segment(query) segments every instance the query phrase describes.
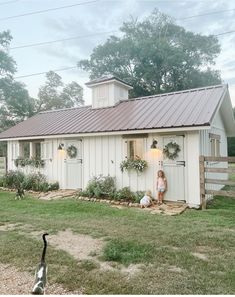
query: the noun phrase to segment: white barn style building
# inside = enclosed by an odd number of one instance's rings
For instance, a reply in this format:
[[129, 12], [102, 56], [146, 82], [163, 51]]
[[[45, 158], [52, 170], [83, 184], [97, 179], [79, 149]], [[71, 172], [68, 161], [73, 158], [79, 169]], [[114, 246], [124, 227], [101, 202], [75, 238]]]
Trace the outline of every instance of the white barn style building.
[[[143, 191], [150, 190], [156, 196], [156, 174], [159, 169], [164, 170], [168, 181], [168, 189], [164, 199], [171, 201], [186, 201], [190, 207], [199, 207], [200, 201], [199, 156], [227, 156], [227, 136], [235, 136], [235, 123], [232, 110], [232, 106], [227, 85], [219, 85], [163, 94], [137, 98], [128, 99], [128, 92], [132, 87], [123, 81], [115, 77], [103, 77], [103, 78], [91, 81], [86, 85], [92, 89], [92, 105], [80, 107], [42, 112], [32, 117], [0, 134], [0, 141], [7, 141], [8, 149], [7, 166], [8, 170], [16, 170], [15, 162], [17, 158], [33, 157], [37, 156], [43, 159], [45, 163], [44, 167], [40, 168], [40, 172], [46, 175], [51, 182], [58, 181], [61, 189], [84, 189], [91, 177], [101, 175], [115, 177], [117, 188], [129, 187], [134, 191]], [[138, 175], [135, 171], [125, 172], [120, 171], [120, 163], [127, 158], [131, 158], [137, 156], [148, 162], [148, 168], [142, 173]], [[180, 150], [173, 159], [167, 158], [163, 151], [169, 143], [176, 143]], [[39, 170], [26, 165], [22, 170], [26, 173]], [[156, 149], [151, 149], [152, 144], [156, 144]]]

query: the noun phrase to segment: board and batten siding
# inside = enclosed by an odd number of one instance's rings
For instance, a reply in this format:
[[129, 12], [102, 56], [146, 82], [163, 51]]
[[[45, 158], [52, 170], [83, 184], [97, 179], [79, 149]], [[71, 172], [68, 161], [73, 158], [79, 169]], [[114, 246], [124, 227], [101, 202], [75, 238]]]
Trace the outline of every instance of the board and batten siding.
[[49, 182], [54, 182], [58, 181], [62, 189], [65, 188], [65, 179], [64, 174], [65, 170], [64, 161], [64, 152], [58, 151], [58, 146], [64, 140], [58, 139], [49, 139], [43, 142], [44, 149], [42, 151], [46, 152], [42, 158], [45, 162], [45, 166], [42, 168], [36, 168], [29, 166], [18, 168], [15, 166], [14, 161], [18, 156], [19, 158], [20, 152], [19, 141], [8, 141], [8, 170], [20, 170], [26, 174], [35, 173], [39, 172], [46, 175]]
[[[217, 112], [217, 113], [211, 125], [211, 129], [207, 130], [200, 131], [200, 155], [209, 156], [211, 156], [211, 150], [210, 133], [221, 136], [220, 137], [220, 156], [227, 156], [227, 137], [223, 121], [220, 112]], [[225, 179], [225, 181], [228, 177], [228, 174], [226, 173], [206, 173], [205, 176], [206, 178], [215, 179]], [[227, 163], [217, 162], [208, 162], [207, 167], [226, 168], [227, 168], [228, 164]], [[224, 185], [208, 184], [207, 185], [207, 189], [210, 190], [217, 190], [221, 189]], [[208, 197], [211, 195], [207, 195]]]
[[122, 173], [120, 169], [120, 163], [124, 160], [127, 155], [127, 149], [126, 140], [120, 136], [101, 136], [97, 137], [91, 137], [83, 138], [83, 188], [85, 188], [89, 180], [94, 176], [101, 175], [115, 177], [116, 181], [116, 185], [118, 189], [125, 187], [130, 187], [131, 190], [136, 191], [145, 191], [149, 189], [155, 196], [156, 173], [158, 169], [158, 156], [150, 151], [150, 147], [152, 142], [153, 137], [144, 138], [144, 151], [143, 158], [147, 161], [149, 166], [144, 173], [138, 174], [134, 171], [129, 173], [125, 171]]

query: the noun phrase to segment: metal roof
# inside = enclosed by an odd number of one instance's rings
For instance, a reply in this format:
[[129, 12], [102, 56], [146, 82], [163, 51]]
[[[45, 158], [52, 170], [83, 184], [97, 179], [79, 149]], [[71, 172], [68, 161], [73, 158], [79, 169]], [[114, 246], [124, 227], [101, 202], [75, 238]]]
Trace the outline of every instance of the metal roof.
[[111, 75], [108, 75], [101, 77], [97, 79], [94, 79], [84, 84], [89, 87], [90, 87], [94, 85], [107, 83], [109, 82], [116, 81], [121, 83], [132, 89], [133, 87], [131, 85], [117, 77]]
[[217, 85], [208, 87], [194, 89], [152, 96], [136, 98], [125, 101], [122, 101], [115, 106], [111, 107], [93, 109], [89, 106], [57, 110], [42, 112], [22, 122], [0, 134], [0, 139], [40, 136], [71, 134], [105, 132], [142, 130], [186, 127], [209, 126], [217, 109], [221, 102], [227, 89], [227, 85]]

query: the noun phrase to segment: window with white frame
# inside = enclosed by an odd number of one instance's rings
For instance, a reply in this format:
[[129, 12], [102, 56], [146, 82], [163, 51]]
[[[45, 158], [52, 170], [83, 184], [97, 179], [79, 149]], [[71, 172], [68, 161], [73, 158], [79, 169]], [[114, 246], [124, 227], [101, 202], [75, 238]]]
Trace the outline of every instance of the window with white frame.
[[32, 142], [32, 147], [31, 145], [32, 150], [31, 152], [31, 156], [39, 159], [41, 158], [41, 141], [36, 141]]
[[138, 138], [136, 139], [130, 139], [126, 140], [127, 148], [127, 158], [134, 159], [138, 159], [138, 158], [142, 159], [143, 158], [144, 148], [144, 139], [142, 138]]
[[30, 142], [26, 141], [22, 141], [19, 143], [20, 153], [20, 157], [23, 158], [29, 158], [30, 156]]
[[41, 155], [41, 159], [48, 160], [46, 159], [51, 159], [52, 157], [52, 143], [49, 141], [45, 141], [40, 143], [41, 145], [40, 151]]
[[221, 136], [216, 134], [209, 133], [210, 143], [211, 152], [211, 156], [215, 157], [219, 157], [220, 155], [220, 144]]
[[19, 155], [18, 148], [18, 143], [14, 142], [12, 142], [12, 151], [11, 149], [12, 156], [11, 154], [12, 160], [15, 160], [18, 156]]

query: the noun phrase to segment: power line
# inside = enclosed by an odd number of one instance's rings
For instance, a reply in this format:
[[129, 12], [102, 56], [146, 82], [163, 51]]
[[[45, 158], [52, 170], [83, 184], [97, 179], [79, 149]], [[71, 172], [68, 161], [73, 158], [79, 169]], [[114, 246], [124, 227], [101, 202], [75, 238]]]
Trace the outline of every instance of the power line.
[[[45, 74], [50, 71], [46, 71], [44, 72], [40, 72], [27, 75], [25, 75], [14, 77], [16, 79], [24, 78], [27, 77], [36, 76], [40, 75]], [[63, 71], [77, 68], [77, 66], [73, 66], [71, 67], [67, 67], [53, 70], [49, 70], [52, 71], [56, 72]]]
[[222, 10], [208, 13], [195, 15], [183, 18], [176, 19], [179, 20], [184, 20], [193, 18], [198, 17], [210, 15], [215, 14], [226, 12], [231, 11], [235, 11], [235, 9], [229, 9], [225, 10]]
[[22, 17], [30, 15], [40, 14], [41, 13], [57, 10], [66, 9], [64, 8], [69, 8], [77, 6], [89, 4], [94, 3], [99, 1], [101, 0], [91, 0], [93, 1], [81, 2], [76, 4], [64, 6], [58, 7], [42, 10], [32, 12], [28, 13], [21, 14], [12, 16], [4, 17], [5, 18], [0, 18], [0, 21], [11, 19]]
[[[66, 41], [72, 40], [85, 38], [90, 37], [107, 34], [120, 32], [116, 30], [112, 30], [114, 31], [110, 31], [98, 32], [96, 33], [79, 36], [75, 36], [70, 38], [60, 39], [49, 41], [37, 43], [28, 44], [20, 46], [11, 47], [8, 49], [12, 50], [24, 48], [39, 46], [49, 44]], [[234, 33], [235, 31], [233, 30], [234, 31], [229, 31], [217, 34], [211, 34], [214, 36], [218, 36], [227, 34]]]
[[233, 31], [229, 31], [221, 33], [215, 35], [213, 36], [218, 36], [232, 33], [235, 33], [235, 30], [231, 30]]
[[9, 4], [20, 1], [18, 0], [12, 0], [14, 1], [9, 1], [0, 3], [0, 5], [4, 5]]
[[[46, 74], [49, 70], [44, 72], [33, 73], [28, 75], [24, 75], [15, 77], [15, 79], [19, 79], [29, 77], [36, 76], [44, 74]], [[64, 71], [77, 68], [77, 66], [71, 66], [73, 67], [68, 67], [52, 70], [49, 71], [52, 71], [56, 72], [63, 71]], [[231, 31], [229, 31], [221, 33], [214, 35], [212, 36], [217, 36], [233, 33], [235, 33], [235, 30]]]
[[37, 46], [41, 46], [42, 45], [55, 43], [59, 42], [72, 40], [84, 38], [96, 36], [105, 34], [116, 33], [120, 31], [106, 31], [104, 32], [99, 32], [91, 34], [84, 35], [80, 36], [75, 36], [70, 38], [60, 39], [49, 41], [37, 43], [28, 44], [20, 46], [12, 47], [8, 48], [11, 50], [19, 49], [24, 48]]

